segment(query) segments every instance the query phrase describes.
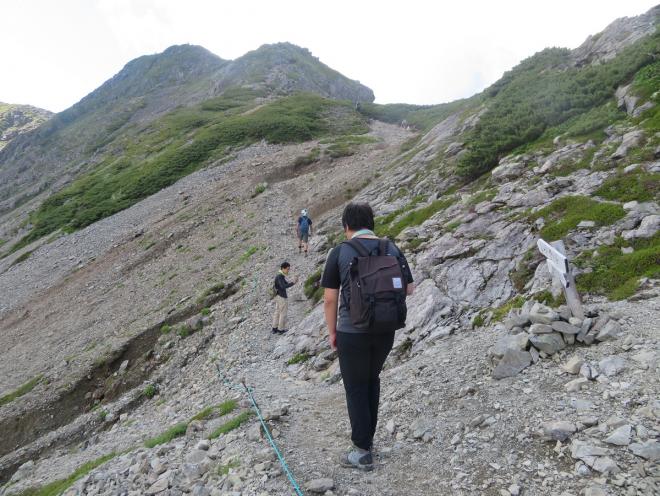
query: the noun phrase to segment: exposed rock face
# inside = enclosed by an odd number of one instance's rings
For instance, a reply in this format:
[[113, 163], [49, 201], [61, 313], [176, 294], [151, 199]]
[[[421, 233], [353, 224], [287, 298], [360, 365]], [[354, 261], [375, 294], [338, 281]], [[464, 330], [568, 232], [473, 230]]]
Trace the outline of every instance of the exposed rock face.
[[0, 150], [7, 146], [11, 140], [38, 127], [50, 118], [53, 114], [46, 110], [26, 105], [17, 105], [7, 104], [0, 102]]
[[586, 41], [572, 52], [573, 63], [577, 66], [600, 63], [611, 59], [624, 48], [645, 36], [654, 32], [658, 16], [660, 12], [660, 6], [656, 6], [643, 15], [630, 18], [624, 17], [613, 22], [600, 33], [588, 37]]

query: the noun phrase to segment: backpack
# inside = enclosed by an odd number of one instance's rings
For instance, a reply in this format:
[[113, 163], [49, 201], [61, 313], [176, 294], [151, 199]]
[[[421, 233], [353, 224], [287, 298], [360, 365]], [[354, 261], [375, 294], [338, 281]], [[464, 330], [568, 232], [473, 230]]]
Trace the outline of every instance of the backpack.
[[372, 255], [360, 242], [355, 239], [343, 242], [356, 251], [358, 255], [350, 263], [349, 275], [350, 279], [349, 314], [352, 323], [357, 329], [369, 331], [393, 331], [404, 327], [407, 313], [406, 301], [406, 282], [403, 274], [402, 263], [398, 257], [387, 254], [387, 248], [390, 241], [386, 238], [379, 239], [378, 255]]
[[308, 232], [310, 224], [310, 219], [306, 216], [304, 216], [300, 218], [299, 223], [299, 228], [301, 233], [304, 234]]

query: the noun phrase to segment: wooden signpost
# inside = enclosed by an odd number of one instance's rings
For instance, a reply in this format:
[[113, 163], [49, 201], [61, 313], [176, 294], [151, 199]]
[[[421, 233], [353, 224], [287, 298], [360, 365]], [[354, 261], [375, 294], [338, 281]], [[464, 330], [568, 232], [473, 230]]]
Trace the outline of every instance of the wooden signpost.
[[537, 245], [541, 253], [546, 257], [549, 270], [553, 278], [561, 283], [567, 302], [573, 316], [582, 319], [584, 318], [584, 313], [579, 295], [576, 288], [573, 274], [571, 273], [569, 261], [565, 254], [565, 248], [563, 242], [560, 240], [549, 243], [542, 239], [538, 239]]

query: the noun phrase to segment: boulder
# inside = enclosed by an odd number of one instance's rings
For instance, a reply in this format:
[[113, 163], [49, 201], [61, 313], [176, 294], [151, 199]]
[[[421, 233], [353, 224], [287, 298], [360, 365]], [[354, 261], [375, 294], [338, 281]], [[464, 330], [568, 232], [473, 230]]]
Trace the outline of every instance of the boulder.
[[317, 494], [323, 494], [327, 491], [331, 491], [334, 487], [334, 481], [329, 478], [321, 478], [317, 479], [314, 479], [306, 483], [305, 488], [309, 492]]
[[577, 431], [577, 427], [573, 423], [566, 421], [553, 421], [542, 424], [542, 429], [545, 440], [551, 440], [563, 442], [567, 440], [571, 435]]
[[532, 358], [529, 352], [508, 348], [492, 373], [492, 378], [499, 379], [515, 376], [516, 375], [531, 364]]
[[566, 322], [560, 321], [554, 321], [551, 325], [552, 329], [563, 334], [576, 335], [580, 332], [581, 329]]
[[532, 323], [536, 323], [550, 325], [554, 321], [559, 320], [559, 314], [555, 312], [548, 307], [539, 303], [535, 303], [530, 311], [529, 315], [529, 319]]
[[553, 332], [553, 327], [549, 325], [545, 324], [535, 323], [530, 326], [529, 331], [532, 334], [548, 334]]
[[581, 358], [577, 356], [572, 356], [566, 363], [561, 366], [562, 370], [570, 374], [574, 375], [578, 374], [584, 362]]
[[532, 335], [531, 334], [529, 339], [533, 346], [537, 348], [540, 351], [544, 352], [549, 355], [553, 354], [566, 347], [566, 345], [561, 335], [554, 332], [550, 334]]
[[604, 441], [609, 444], [612, 444], [620, 446], [626, 446], [630, 444], [630, 438], [632, 429], [630, 425], [626, 424], [621, 426], [613, 431]]
[[615, 160], [623, 158], [627, 155], [630, 149], [639, 145], [644, 137], [644, 132], [640, 130], [635, 130], [627, 133], [623, 135], [622, 141], [616, 151], [609, 157]]
[[525, 332], [513, 335], [506, 335], [500, 338], [490, 350], [491, 356], [498, 357], [502, 357], [508, 349], [513, 349], [519, 351], [525, 350], [529, 344], [529, 336]]
[[627, 240], [638, 238], [649, 238], [655, 235], [660, 229], [660, 215], [652, 214], [654, 215], [648, 215], [642, 219], [641, 223], [637, 229], [622, 231], [622, 237]]
[[608, 377], [612, 377], [618, 374], [626, 368], [626, 361], [623, 357], [617, 356], [609, 356], [599, 361], [598, 365], [601, 373]]
[[598, 332], [598, 333], [594, 338], [599, 341], [603, 341], [614, 340], [620, 335], [622, 330], [620, 325], [617, 321], [609, 320]]
[[630, 445], [629, 449], [637, 456], [653, 462], [660, 460], [660, 443], [654, 439], [645, 442], [635, 443]]
[[499, 182], [506, 182], [512, 179], [518, 179], [522, 174], [526, 168], [524, 163], [516, 162], [509, 163], [504, 163], [498, 166], [491, 171], [491, 174], [494, 181]]

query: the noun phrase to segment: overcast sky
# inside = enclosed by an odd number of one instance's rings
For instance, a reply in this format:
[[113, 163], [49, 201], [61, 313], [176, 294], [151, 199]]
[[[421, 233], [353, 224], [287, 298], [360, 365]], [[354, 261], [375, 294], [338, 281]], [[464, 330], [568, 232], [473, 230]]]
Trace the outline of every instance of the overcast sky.
[[61, 111], [79, 100], [115, 74], [130, 60], [141, 55], [159, 52], [174, 44], [188, 43], [201, 45], [225, 59], [233, 59], [265, 43], [288, 41], [307, 48], [324, 63], [373, 89], [378, 103], [401, 102], [423, 104], [440, 103], [472, 95], [492, 83], [521, 60], [548, 46], [577, 47], [590, 34], [597, 33], [617, 17], [639, 15], [652, 7], [658, 1], [634, 0], [475, 1], [471, 0], [435, 1], [372, 1], [350, 0], [306, 1], [133, 0], [1, 0], [0, 57], [0, 102], [31, 104], [54, 111]]

